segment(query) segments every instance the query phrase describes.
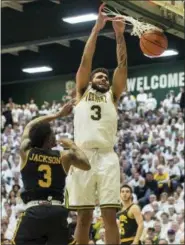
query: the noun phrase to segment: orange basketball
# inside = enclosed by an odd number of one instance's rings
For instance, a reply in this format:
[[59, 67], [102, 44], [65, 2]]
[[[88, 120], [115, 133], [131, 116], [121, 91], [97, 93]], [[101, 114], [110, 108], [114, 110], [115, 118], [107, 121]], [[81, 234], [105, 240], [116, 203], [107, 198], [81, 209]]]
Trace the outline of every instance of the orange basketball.
[[168, 46], [168, 40], [167, 38], [162, 32], [158, 31], [151, 31], [143, 34], [140, 39], [140, 47], [143, 53], [149, 56], [151, 56], [153, 57], [161, 55], [167, 48]]

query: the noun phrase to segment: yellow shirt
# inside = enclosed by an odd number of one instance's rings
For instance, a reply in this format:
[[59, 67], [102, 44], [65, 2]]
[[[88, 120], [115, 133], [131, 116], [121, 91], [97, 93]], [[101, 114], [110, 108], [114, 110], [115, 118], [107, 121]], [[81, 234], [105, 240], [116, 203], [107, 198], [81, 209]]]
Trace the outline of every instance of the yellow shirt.
[[[168, 177], [168, 173], [164, 173], [161, 175], [160, 176], [157, 172], [154, 176], [154, 179], [158, 182], [162, 181], [167, 180], [169, 176]], [[159, 188], [163, 186], [163, 183], [158, 183], [158, 186]]]

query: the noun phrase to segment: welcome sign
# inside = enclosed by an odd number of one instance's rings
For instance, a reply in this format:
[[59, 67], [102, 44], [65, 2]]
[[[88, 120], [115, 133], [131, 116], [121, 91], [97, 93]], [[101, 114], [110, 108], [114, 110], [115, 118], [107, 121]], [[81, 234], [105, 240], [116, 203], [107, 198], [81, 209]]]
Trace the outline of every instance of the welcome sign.
[[137, 77], [129, 78], [127, 81], [128, 91], [131, 92], [135, 91], [139, 92], [142, 88], [146, 91], [151, 90], [164, 89], [168, 88], [172, 88], [183, 87], [184, 85], [184, 72], [179, 72], [177, 73], [173, 73], [157, 75], [157, 74], [150, 76]]
[[184, 69], [184, 61], [180, 61], [173, 63], [169, 63], [155, 64], [138, 67], [133, 68], [129, 69], [128, 75], [127, 84], [128, 91], [135, 95], [137, 95], [140, 90], [144, 89], [146, 93], [151, 92], [152, 92], [156, 99], [159, 101], [164, 99], [166, 94], [171, 90], [175, 90], [174, 91], [176, 95], [179, 93], [179, 88], [185, 86], [184, 78], [185, 74]]

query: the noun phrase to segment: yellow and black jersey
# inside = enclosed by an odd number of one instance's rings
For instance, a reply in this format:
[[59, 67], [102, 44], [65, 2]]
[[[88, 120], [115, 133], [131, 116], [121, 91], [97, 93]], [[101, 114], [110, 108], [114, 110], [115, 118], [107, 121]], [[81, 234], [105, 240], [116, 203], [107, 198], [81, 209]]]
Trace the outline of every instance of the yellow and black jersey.
[[129, 214], [129, 212], [130, 208], [135, 204], [131, 204], [126, 210], [123, 210], [117, 213], [117, 219], [118, 219], [120, 224], [120, 228], [121, 244], [124, 244], [125, 242], [134, 240], [134, 238], [135, 238], [138, 226], [136, 221], [135, 218], [130, 217]]
[[45, 200], [51, 195], [52, 199], [59, 200], [63, 202], [63, 196], [65, 184], [65, 179], [66, 175], [63, 168], [61, 164], [61, 160], [60, 151], [54, 150], [48, 150], [37, 148], [32, 148], [27, 152], [27, 156], [26, 160], [22, 165], [21, 171], [22, 179], [24, 185], [24, 189], [21, 195], [24, 202], [26, 203], [32, 200]]

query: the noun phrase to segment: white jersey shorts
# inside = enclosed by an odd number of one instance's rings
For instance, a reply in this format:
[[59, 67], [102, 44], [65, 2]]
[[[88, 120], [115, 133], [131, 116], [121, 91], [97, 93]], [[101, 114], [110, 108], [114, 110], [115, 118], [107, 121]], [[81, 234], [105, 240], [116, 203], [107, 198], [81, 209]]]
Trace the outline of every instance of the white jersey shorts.
[[120, 171], [119, 160], [117, 154], [111, 149], [85, 149], [84, 152], [88, 158], [91, 166], [91, 169], [88, 171], [84, 171], [76, 168], [72, 166], [70, 170], [66, 179], [66, 197], [65, 202], [67, 207], [74, 210], [83, 209], [93, 209], [95, 205], [95, 201], [98, 199], [101, 208], [111, 207], [116, 208], [120, 208]]

